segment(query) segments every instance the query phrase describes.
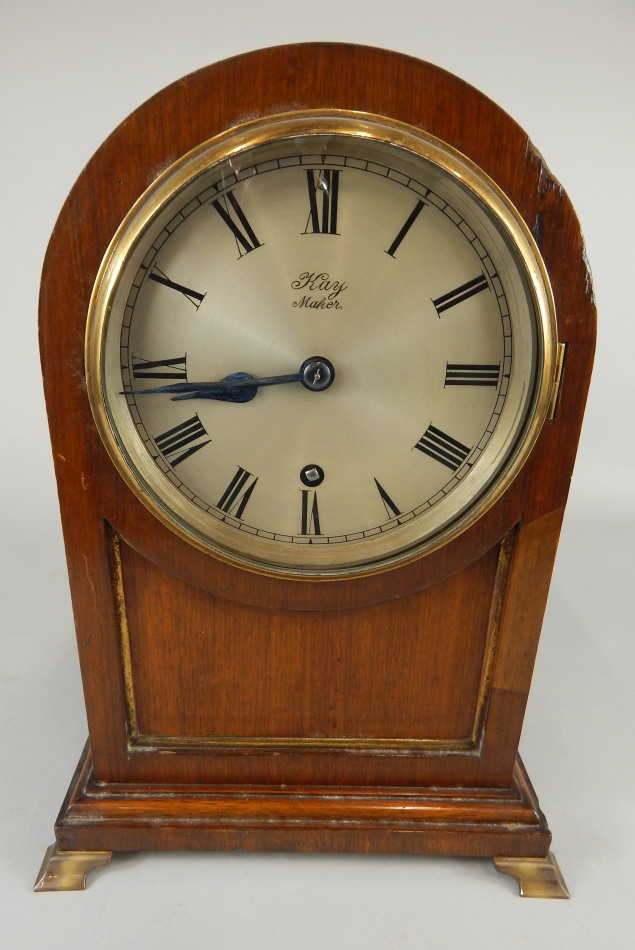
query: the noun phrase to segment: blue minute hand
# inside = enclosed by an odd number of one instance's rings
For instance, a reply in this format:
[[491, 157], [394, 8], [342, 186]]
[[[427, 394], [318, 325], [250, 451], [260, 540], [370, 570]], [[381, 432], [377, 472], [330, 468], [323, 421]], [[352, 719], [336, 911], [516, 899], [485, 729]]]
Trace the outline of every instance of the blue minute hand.
[[255, 378], [244, 372], [232, 373], [223, 379], [215, 382], [193, 382], [179, 383], [139, 390], [132, 390], [133, 395], [141, 395], [162, 393], [172, 395], [172, 401], [202, 398], [233, 402], [246, 402], [252, 400], [256, 395], [258, 387], [299, 381], [300, 377], [299, 373], [287, 375]]
[[334, 377], [334, 370], [330, 362], [320, 357], [312, 357], [304, 362], [297, 373], [256, 378], [245, 372], [233, 373], [219, 381], [209, 382], [187, 382], [137, 390], [128, 390], [128, 394], [140, 395], [155, 394], [170, 394], [173, 401], [192, 399], [211, 399], [236, 403], [247, 402], [254, 398], [259, 387], [295, 382], [301, 382], [308, 390], [321, 391], [331, 385]]

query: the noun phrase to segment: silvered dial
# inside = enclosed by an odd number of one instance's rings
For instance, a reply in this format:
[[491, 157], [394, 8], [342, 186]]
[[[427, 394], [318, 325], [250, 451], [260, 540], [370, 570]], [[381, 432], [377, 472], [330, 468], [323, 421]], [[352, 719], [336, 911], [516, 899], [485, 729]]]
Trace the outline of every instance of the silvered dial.
[[106, 443], [128, 482], [163, 521], [197, 544], [254, 565], [300, 573], [354, 572], [403, 558], [462, 529], [500, 494], [534, 441], [551, 383], [551, 298], [537, 253], [521, 221], [491, 183], [460, 156], [408, 129], [365, 117], [311, 115], [255, 123], [198, 149], [166, 173], [125, 220], [108, 253], [92, 300], [88, 339], [88, 375], [93, 404]]

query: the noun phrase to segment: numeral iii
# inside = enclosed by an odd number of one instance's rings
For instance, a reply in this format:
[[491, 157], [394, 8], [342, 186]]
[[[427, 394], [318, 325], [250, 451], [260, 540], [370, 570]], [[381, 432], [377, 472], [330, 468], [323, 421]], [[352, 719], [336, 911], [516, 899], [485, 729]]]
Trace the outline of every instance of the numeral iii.
[[445, 386], [462, 386], [464, 385], [497, 387], [500, 370], [500, 363], [496, 364], [447, 364], [446, 369]]

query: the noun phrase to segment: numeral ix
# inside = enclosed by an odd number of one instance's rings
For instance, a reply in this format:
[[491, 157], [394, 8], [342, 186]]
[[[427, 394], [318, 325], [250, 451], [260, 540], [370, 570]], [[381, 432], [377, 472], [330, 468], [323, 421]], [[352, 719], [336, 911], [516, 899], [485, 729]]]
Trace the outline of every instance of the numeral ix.
[[136, 379], [159, 379], [186, 380], [186, 357], [169, 358], [153, 361], [147, 360], [133, 355], [132, 362], [133, 377]]

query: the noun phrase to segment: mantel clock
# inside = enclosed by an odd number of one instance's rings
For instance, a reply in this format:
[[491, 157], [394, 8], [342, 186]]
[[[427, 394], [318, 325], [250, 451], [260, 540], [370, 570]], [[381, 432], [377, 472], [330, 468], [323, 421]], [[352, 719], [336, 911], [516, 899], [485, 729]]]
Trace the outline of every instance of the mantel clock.
[[87, 872], [117, 851], [149, 849], [327, 850], [488, 856], [519, 880], [522, 893], [566, 897], [542, 812], [516, 752], [590, 373], [594, 333], [594, 310], [579, 228], [569, 202], [520, 128], [483, 95], [434, 66], [392, 52], [335, 44], [305, 44], [250, 53], [201, 70], [165, 89], [125, 120], [89, 162], [62, 209], [45, 261], [41, 298], [42, 360], [90, 735], [36, 887], [82, 888]]

